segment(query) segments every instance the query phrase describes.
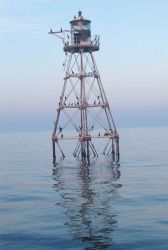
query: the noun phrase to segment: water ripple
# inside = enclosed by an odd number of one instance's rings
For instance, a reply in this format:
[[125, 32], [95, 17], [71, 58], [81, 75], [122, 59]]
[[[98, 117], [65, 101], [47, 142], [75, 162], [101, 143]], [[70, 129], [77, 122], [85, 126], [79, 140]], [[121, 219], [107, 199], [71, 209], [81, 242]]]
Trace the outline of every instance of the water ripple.
[[117, 217], [115, 210], [111, 209], [112, 203], [113, 200], [119, 198], [119, 190], [122, 186], [118, 181], [121, 175], [120, 166], [113, 166], [104, 162], [103, 168], [100, 164], [88, 166], [79, 166], [74, 168], [73, 179], [70, 171], [65, 167], [63, 172], [62, 170], [62, 166], [56, 165], [53, 169], [53, 178], [54, 180], [53, 189], [58, 192], [61, 198], [60, 202], [56, 204], [57, 209], [64, 211], [66, 218], [65, 226], [68, 226], [75, 239], [77, 239], [86, 244], [90, 244], [89, 249], [104, 249], [111, 246], [113, 242], [112, 232], [117, 226]]

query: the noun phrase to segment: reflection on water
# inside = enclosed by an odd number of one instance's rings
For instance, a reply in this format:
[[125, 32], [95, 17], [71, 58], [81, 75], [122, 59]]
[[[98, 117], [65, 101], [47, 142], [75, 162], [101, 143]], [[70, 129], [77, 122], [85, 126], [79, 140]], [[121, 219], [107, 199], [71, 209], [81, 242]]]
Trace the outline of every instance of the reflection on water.
[[65, 224], [68, 228], [74, 240], [79, 240], [84, 243], [84, 249], [106, 249], [113, 245], [113, 237], [112, 233], [117, 226], [117, 217], [113, 205], [113, 200], [119, 198], [119, 193], [118, 189], [122, 186], [118, 182], [121, 174], [119, 166], [112, 166], [111, 163], [102, 163], [98, 165], [84, 166], [70, 166], [56, 165], [53, 170], [54, 182], [53, 188], [57, 192], [59, 192], [61, 199], [55, 204], [59, 209], [65, 212], [67, 220]]

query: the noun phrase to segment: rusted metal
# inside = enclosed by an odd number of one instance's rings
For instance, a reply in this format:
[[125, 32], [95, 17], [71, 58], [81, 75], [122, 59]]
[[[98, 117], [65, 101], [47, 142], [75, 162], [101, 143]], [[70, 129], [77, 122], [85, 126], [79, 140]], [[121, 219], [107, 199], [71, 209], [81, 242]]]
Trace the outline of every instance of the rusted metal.
[[[83, 18], [81, 11], [78, 11], [78, 17], [74, 16], [74, 20], [70, 21], [71, 29], [67, 30], [60, 29], [60, 31], [53, 32], [51, 29], [49, 33], [63, 40], [63, 49], [66, 56], [66, 60], [63, 66], [66, 72], [65, 74], [63, 87], [59, 102], [58, 104], [57, 115], [54, 125], [54, 130], [52, 135], [53, 151], [53, 161], [56, 162], [57, 150], [61, 152], [62, 158], [66, 157], [65, 156], [60, 146], [59, 142], [69, 140], [78, 140], [77, 144], [73, 153], [74, 156], [79, 158], [83, 164], [89, 165], [93, 158], [97, 158], [98, 154], [92, 141], [96, 139], [106, 139], [107, 143], [102, 153], [106, 155], [113, 161], [118, 162], [120, 157], [119, 150], [119, 135], [116, 128], [109, 105], [103, 86], [93, 53], [94, 52], [99, 50], [100, 39], [98, 35], [93, 38], [92, 39], [90, 26], [91, 21]], [[71, 123], [73, 130], [71, 136], [63, 134], [66, 129]], [[64, 119], [60, 116], [64, 114]], [[97, 127], [100, 131], [98, 133]]]

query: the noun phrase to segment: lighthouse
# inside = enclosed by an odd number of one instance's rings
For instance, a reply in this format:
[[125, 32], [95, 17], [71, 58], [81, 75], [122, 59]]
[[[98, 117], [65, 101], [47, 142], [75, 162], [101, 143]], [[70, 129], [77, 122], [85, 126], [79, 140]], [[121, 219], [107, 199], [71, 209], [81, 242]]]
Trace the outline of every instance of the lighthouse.
[[[119, 136], [107, 98], [96, 62], [93, 54], [100, 49], [100, 38], [98, 35], [92, 36], [91, 31], [91, 21], [83, 17], [82, 13], [80, 10], [77, 15], [70, 22], [70, 29], [60, 29], [59, 31], [55, 31], [50, 30], [49, 34], [54, 35], [62, 40], [64, 53], [66, 58], [63, 64], [65, 71], [62, 90], [58, 104], [56, 115], [56, 119], [54, 123], [54, 129], [52, 135], [53, 157], [53, 162], [57, 161], [58, 150], [60, 151], [63, 159], [65, 157], [65, 153], [61, 144], [66, 142], [66, 140], [76, 140], [76, 145], [73, 150], [73, 156], [77, 158], [85, 165], [90, 165], [93, 160], [98, 157], [96, 146], [97, 145], [96, 140], [105, 140], [106, 142], [105, 146], [101, 152], [113, 162], [119, 162], [120, 155], [119, 152]], [[66, 133], [68, 126], [71, 126], [71, 131], [70, 135]]]

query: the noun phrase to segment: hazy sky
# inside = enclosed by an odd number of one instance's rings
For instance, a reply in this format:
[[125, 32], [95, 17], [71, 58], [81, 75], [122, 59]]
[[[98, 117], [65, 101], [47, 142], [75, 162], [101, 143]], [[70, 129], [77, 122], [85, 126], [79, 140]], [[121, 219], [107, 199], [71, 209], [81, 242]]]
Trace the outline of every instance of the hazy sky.
[[114, 118], [118, 127], [164, 126], [168, 125], [168, 0], [107, 0], [101, 1], [91, 0], [0, 0], [0, 131], [52, 130], [56, 114], [58, 99], [62, 87], [64, 74], [62, 64], [64, 60], [64, 55], [61, 42], [53, 37], [47, 34], [50, 28], [57, 30], [61, 28], [69, 28], [69, 22], [80, 8], [83, 12], [83, 16], [92, 20], [92, 34], [99, 34], [101, 38], [101, 44], [100, 51], [95, 53], [96, 60], [101, 74], [103, 84], [111, 105]]

